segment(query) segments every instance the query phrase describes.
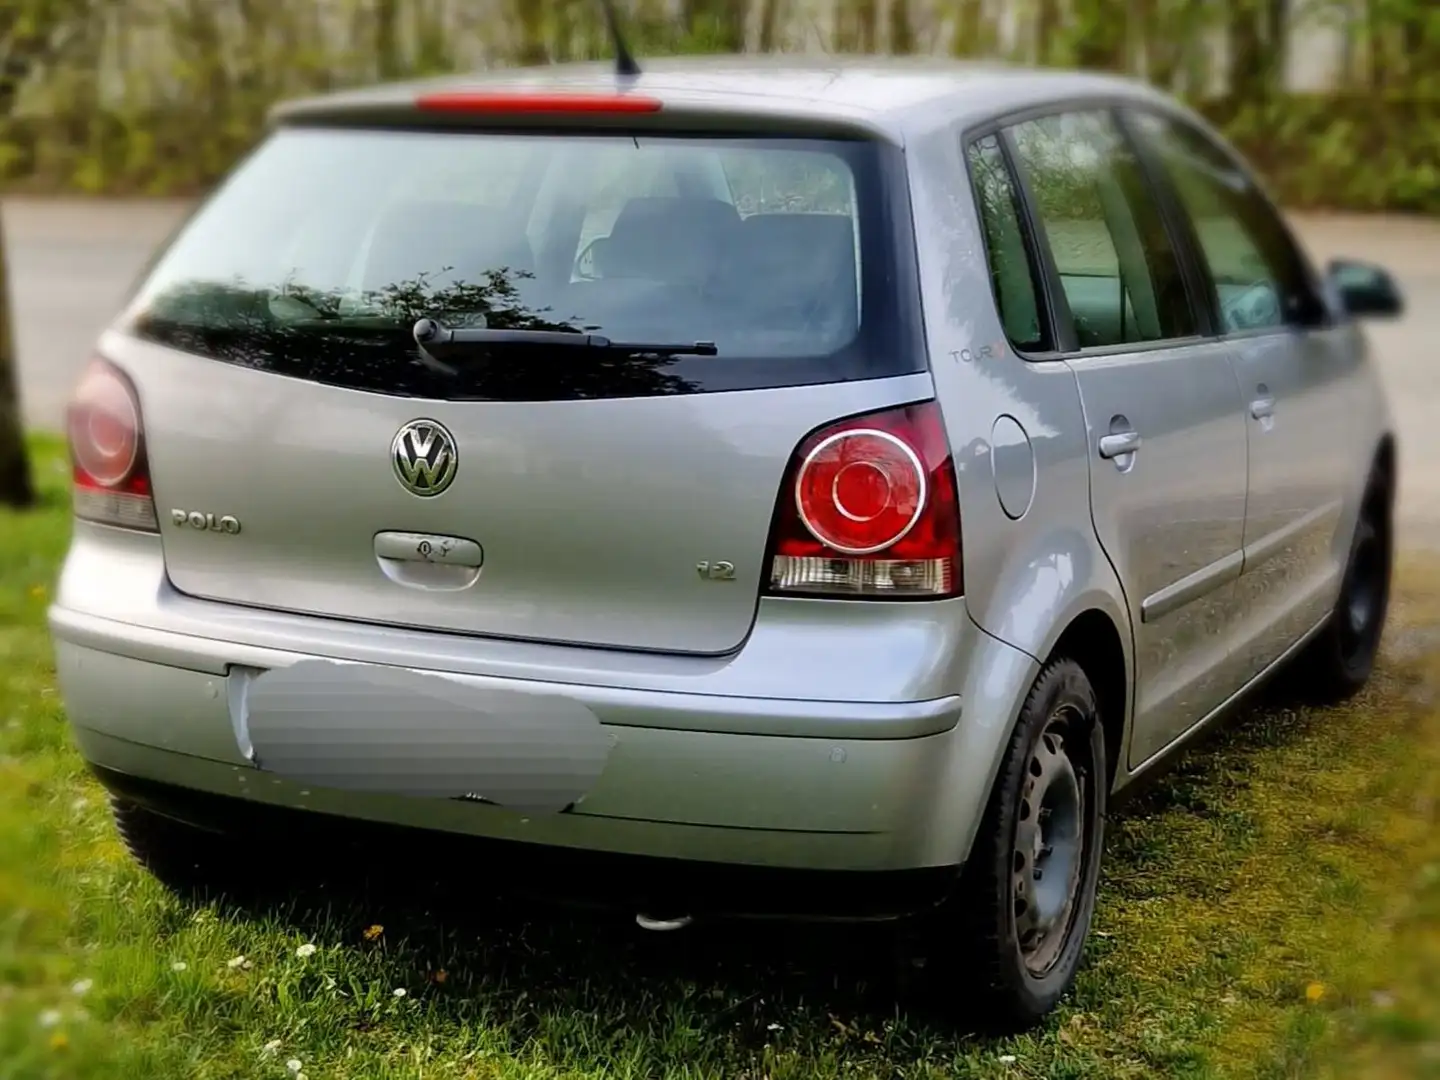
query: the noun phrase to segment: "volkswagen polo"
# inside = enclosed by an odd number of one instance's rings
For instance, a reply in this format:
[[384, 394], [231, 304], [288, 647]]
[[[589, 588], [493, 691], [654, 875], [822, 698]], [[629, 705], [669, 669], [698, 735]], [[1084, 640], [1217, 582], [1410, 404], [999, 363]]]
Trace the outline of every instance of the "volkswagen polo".
[[598, 890], [655, 929], [711, 914], [905, 918], [923, 930], [934, 969], [973, 983], [996, 1015], [1025, 1024], [1050, 1010], [1074, 979], [1094, 912], [1107, 802], [1282, 665], [1295, 664], [1317, 694], [1352, 694], [1370, 675], [1388, 603], [1397, 458], [1391, 418], [1358, 318], [1398, 314], [1402, 299], [1385, 271], [1360, 261], [1315, 268], [1243, 161], [1200, 120], [1164, 95], [1118, 78], [988, 67], [719, 60], [631, 73], [572, 66], [350, 92], [279, 107], [264, 139], [172, 240], [101, 340], [69, 406], [75, 530], [51, 616], [60, 685], [80, 751], [111, 793], [119, 830], [137, 859], [171, 884], [203, 880], [236, 855], [316, 827], [389, 830], [405, 844], [448, 838], [519, 885], [577, 897]]

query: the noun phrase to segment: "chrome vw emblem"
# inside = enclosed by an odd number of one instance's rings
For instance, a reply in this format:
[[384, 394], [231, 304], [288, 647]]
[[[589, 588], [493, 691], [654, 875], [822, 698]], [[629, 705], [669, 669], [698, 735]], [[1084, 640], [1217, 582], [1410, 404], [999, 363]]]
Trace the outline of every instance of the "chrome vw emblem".
[[458, 468], [458, 450], [454, 437], [444, 426], [433, 420], [421, 419], [410, 422], [400, 429], [392, 442], [392, 463], [397, 478], [403, 487], [417, 496], [430, 497], [441, 495], [452, 484]]

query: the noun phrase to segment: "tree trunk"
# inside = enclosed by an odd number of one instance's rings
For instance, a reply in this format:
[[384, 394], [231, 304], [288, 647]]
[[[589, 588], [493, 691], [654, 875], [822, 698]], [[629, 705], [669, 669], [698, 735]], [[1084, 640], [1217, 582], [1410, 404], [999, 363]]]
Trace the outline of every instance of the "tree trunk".
[[514, 0], [512, 15], [518, 25], [519, 39], [515, 60], [522, 66], [543, 65], [549, 58], [546, 40], [547, 20], [546, 5], [539, 0]]
[[1289, 0], [1268, 0], [1265, 8], [1266, 34], [1263, 74], [1266, 80], [1267, 93], [1283, 93], [1287, 83], [1289, 36], [1291, 13]]
[[374, 28], [377, 70], [380, 78], [387, 81], [399, 77], [402, 68], [399, 44], [399, 0], [376, 0]]
[[746, 22], [748, 7], [746, 0], [684, 0], [682, 11], [686, 31], [692, 38], [701, 35], [713, 36], [717, 45], [726, 52], [743, 52], [746, 42]]
[[868, 55], [878, 52], [879, 38], [879, 0], [854, 0], [859, 36], [860, 51]]
[[1259, 101], [1268, 99], [1283, 87], [1287, 62], [1288, 34], [1290, 13], [1288, 0], [1231, 0], [1229, 31], [1231, 70], [1230, 94], [1237, 100]]
[[1399, 18], [1400, 46], [1405, 59], [1407, 76], [1405, 90], [1407, 94], [1418, 96], [1440, 90], [1440, 12], [1415, 0], [1410, 9]]
[[984, 11], [983, 0], [962, 0], [956, 19], [951, 47], [952, 54], [956, 56], [975, 56], [982, 53], [986, 44], [984, 36]]
[[1265, 95], [1267, 80], [1265, 72], [1265, 52], [1260, 31], [1260, 21], [1256, 7], [1257, 0], [1231, 0], [1227, 30], [1229, 53], [1229, 95], [1233, 100], [1252, 102], [1262, 99]]
[[1039, 0], [1034, 21], [1034, 40], [1035, 62], [1042, 65], [1048, 63], [1052, 58], [1061, 27], [1059, 0]]
[[783, 0], [763, 0], [760, 19], [758, 48], [761, 53], [770, 53], [776, 51], [778, 43], [778, 34], [782, 14], [781, 9]]
[[898, 55], [908, 55], [915, 51], [915, 33], [910, 9], [909, 0], [891, 0], [889, 12], [889, 47], [891, 52]]
[[1078, 67], [1095, 70], [1121, 72], [1127, 69], [1127, 53], [1128, 16], [1127, 5], [1120, 0], [1077, 0], [1074, 8], [1075, 28], [1075, 62]]
[[8, 283], [7, 258], [4, 247], [3, 224], [0, 224], [0, 504], [21, 508], [34, 504], [35, 494], [26, 453], [18, 392], [18, 381], [11, 314], [11, 298]]
[[1365, 35], [1368, 48], [1368, 84], [1371, 92], [1380, 92], [1385, 88], [1387, 81], [1386, 77], [1384, 19], [1377, 0], [1366, 0], [1365, 9]]

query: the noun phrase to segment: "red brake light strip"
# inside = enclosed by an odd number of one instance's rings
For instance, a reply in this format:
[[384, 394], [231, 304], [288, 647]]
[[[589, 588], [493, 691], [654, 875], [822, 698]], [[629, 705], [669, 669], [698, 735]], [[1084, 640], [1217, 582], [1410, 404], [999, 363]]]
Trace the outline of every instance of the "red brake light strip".
[[635, 95], [552, 93], [445, 92], [426, 95], [417, 100], [417, 107], [424, 111], [505, 114], [651, 114], [661, 111], [662, 103], [657, 99]]

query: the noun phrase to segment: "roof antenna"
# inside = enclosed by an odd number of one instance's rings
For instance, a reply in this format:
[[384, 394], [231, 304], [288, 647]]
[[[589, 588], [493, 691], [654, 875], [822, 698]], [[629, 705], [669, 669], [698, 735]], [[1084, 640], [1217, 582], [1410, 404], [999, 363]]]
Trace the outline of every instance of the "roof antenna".
[[602, 5], [616, 54], [616, 74], [623, 78], [635, 78], [642, 74], [642, 70], [627, 45], [619, 21], [613, 0], [601, 0]]

